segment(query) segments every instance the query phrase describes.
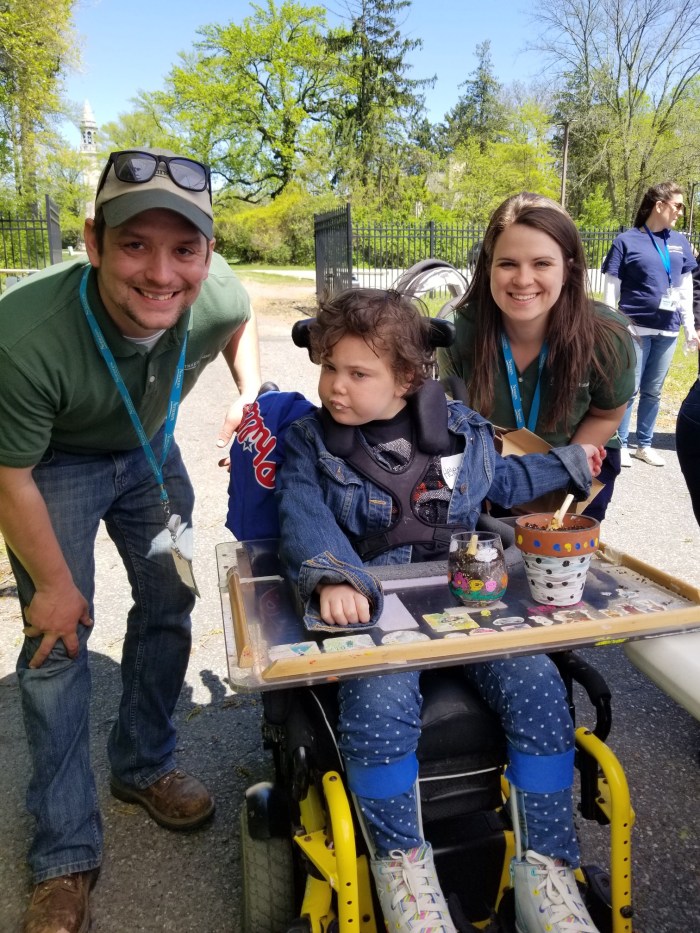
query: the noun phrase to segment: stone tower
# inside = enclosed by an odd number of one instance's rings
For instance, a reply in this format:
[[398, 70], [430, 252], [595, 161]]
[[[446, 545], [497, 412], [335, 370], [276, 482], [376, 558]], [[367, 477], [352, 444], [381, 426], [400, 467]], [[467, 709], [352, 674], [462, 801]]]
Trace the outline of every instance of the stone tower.
[[97, 125], [89, 101], [84, 102], [83, 112], [80, 124], [81, 140], [79, 151], [85, 157], [86, 167], [84, 171], [84, 180], [91, 190], [91, 195], [86, 205], [85, 216], [91, 218], [94, 214], [94, 195], [100, 176], [100, 168], [97, 149]]

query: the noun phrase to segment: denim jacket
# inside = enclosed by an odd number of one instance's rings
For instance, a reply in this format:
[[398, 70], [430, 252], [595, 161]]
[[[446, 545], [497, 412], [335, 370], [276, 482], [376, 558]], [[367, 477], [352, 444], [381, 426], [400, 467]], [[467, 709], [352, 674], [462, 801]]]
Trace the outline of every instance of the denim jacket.
[[[307, 622], [317, 619], [318, 595], [314, 592], [319, 584], [349, 583], [370, 600], [372, 625], [378, 620], [383, 604], [381, 584], [366, 566], [411, 562], [411, 545], [399, 546], [363, 564], [347, 536], [360, 536], [387, 528], [392, 524], [392, 498], [327, 449], [317, 411], [293, 423], [285, 433], [286, 457], [277, 475], [276, 492], [281, 528], [281, 555], [297, 588]], [[547, 454], [502, 457], [495, 452], [492, 425], [480, 415], [459, 402], [448, 401], [448, 431], [464, 437], [465, 451], [455, 480], [446, 521], [474, 529], [485, 498], [506, 508], [567, 486], [580, 500], [589, 494], [591, 478], [585, 454], [579, 445], [553, 449]]]

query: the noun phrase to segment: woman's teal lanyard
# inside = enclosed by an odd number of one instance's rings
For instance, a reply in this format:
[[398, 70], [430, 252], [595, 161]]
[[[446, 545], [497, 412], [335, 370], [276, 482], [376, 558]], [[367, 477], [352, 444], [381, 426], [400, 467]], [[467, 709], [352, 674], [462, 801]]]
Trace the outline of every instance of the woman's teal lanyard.
[[540, 394], [541, 378], [548, 351], [548, 344], [544, 341], [539, 356], [537, 382], [530, 409], [527, 426], [525, 422], [516, 369], [507, 335], [501, 331], [502, 352], [505, 362], [516, 423], [518, 429], [525, 427], [534, 433], [537, 423], [540, 405]]
[[93, 338], [110, 372], [126, 408], [148, 461], [159, 485], [161, 502], [164, 510], [165, 525], [171, 536], [173, 557], [179, 574], [185, 583], [199, 595], [193, 575], [190, 561], [182, 555], [177, 545], [177, 533], [180, 527], [180, 516], [171, 515], [169, 498], [164, 482], [162, 470], [172, 443], [182, 391], [187, 340], [187, 330], [185, 333], [174, 379], [171, 389], [167, 415], [165, 423], [163, 447], [161, 461], [158, 462], [117, 364], [98, 323], [89, 305], [87, 297], [87, 284], [91, 266], [87, 265], [82, 275], [79, 292], [81, 304], [92, 333]]
[[672, 288], [671, 261], [667, 242], [665, 238], [663, 239], [664, 253], [659, 246], [657, 239], [645, 223], [644, 228], [651, 240], [655, 248], [661, 259], [668, 278], [669, 289]]

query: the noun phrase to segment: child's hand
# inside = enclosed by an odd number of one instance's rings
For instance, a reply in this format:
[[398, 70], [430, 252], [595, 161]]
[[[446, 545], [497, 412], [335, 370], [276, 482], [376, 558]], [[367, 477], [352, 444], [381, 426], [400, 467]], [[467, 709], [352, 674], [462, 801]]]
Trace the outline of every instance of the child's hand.
[[343, 626], [351, 624], [366, 623], [370, 622], [370, 606], [367, 598], [349, 584], [328, 584], [318, 588], [320, 600], [320, 615], [325, 623]]
[[603, 446], [597, 447], [590, 444], [580, 444], [587, 457], [589, 469], [592, 477], [596, 477], [600, 474], [603, 460], [606, 456], [606, 452]]

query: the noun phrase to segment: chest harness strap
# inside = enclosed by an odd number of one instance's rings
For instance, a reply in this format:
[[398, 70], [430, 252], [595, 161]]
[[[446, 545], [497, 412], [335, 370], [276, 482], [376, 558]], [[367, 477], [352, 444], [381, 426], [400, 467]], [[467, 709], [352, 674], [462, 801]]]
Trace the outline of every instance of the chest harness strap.
[[388, 495], [394, 503], [396, 515], [390, 526], [377, 532], [350, 538], [354, 548], [363, 561], [368, 561], [393, 548], [408, 545], [435, 543], [446, 549], [454, 532], [471, 530], [465, 525], [430, 523], [419, 517], [413, 510], [412, 499], [415, 489], [423, 481], [433, 457], [448, 452], [450, 443], [447, 427], [447, 403], [442, 385], [434, 380], [427, 380], [419, 390], [408, 398], [407, 403], [413, 408], [411, 421], [413, 430], [411, 459], [401, 470], [392, 470], [384, 466], [372, 456], [358, 428], [337, 423], [325, 409], [321, 409], [320, 416], [324, 429], [326, 448], [334, 455], [340, 458]]

